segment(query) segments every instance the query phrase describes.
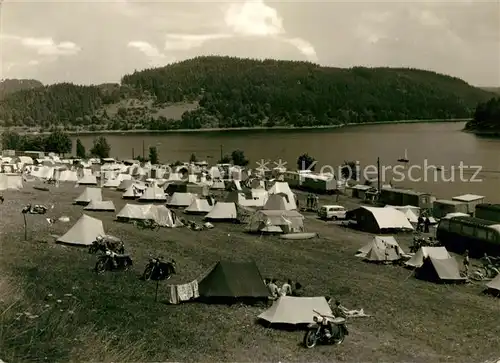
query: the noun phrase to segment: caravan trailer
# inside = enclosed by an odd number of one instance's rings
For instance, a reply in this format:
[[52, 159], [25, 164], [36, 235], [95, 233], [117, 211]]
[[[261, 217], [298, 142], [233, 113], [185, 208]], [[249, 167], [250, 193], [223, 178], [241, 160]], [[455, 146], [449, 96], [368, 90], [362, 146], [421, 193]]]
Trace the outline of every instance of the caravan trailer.
[[481, 257], [486, 253], [491, 256], [500, 256], [500, 223], [472, 217], [459, 216], [448, 219], [441, 219], [436, 230], [436, 238], [450, 251], [458, 253], [463, 253], [468, 250], [471, 257]]

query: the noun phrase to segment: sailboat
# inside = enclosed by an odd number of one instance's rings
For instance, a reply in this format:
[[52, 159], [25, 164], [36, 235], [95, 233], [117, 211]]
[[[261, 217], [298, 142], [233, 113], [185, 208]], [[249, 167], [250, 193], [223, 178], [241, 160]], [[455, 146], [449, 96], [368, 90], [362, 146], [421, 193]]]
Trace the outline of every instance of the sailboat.
[[407, 149], [405, 149], [405, 153], [404, 158], [401, 158], [397, 160], [399, 162], [406, 163], [410, 162], [409, 161], [407, 154]]

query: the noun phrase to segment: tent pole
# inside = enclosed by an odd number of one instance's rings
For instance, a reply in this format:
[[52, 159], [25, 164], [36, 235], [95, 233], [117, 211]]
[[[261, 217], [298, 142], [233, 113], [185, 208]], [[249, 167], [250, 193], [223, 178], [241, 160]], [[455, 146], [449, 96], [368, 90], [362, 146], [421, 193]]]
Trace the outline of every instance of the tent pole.
[[27, 239], [27, 222], [26, 215], [24, 212], [23, 216], [24, 220], [24, 238], [26, 242]]

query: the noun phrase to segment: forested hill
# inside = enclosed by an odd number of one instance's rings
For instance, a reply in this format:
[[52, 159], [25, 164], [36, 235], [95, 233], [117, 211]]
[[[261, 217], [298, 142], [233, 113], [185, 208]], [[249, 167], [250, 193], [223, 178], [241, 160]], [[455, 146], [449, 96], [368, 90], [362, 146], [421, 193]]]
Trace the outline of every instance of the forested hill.
[[124, 76], [121, 85], [79, 86], [64, 84], [17, 92], [6, 97], [0, 104], [0, 119], [7, 125], [22, 124], [31, 126], [61, 124], [70, 129], [76, 125], [100, 129], [106, 128], [117, 129], [143, 128], [154, 129], [193, 129], [209, 127], [296, 126], [297, 127], [412, 119], [471, 118], [477, 103], [491, 98], [491, 93], [471, 86], [460, 79], [418, 69], [368, 68], [359, 67], [348, 69], [322, 67], [311, 63], [269, 60], [264, 61], [226, 57], [199, 57], [160, 68], [150, 69]]
[[479, 134], [480, 133], [488, 134], [489, 133], [500, 134], [500, 97], [497, 96], [485, 102], [480, 103], [475, 111], [473, 119], [467, 123], [465, 129]]
[[0, 81], [0, 100], [3, 99], [6, 95], [23, 90], [25, 90], [39, 87], [43, 87], [42, 83], [36, 80], [28, 79], [4, 79]]

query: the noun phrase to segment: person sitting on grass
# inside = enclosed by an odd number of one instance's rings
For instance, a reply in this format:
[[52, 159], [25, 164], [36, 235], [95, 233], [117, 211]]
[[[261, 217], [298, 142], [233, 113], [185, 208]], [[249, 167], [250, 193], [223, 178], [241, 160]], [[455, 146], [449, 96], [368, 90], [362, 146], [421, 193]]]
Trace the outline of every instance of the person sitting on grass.
[[276, 279], [272, 279], [268, 286], [270, 294], [270, 296], [272, 299], [276, 299], [279, 295], [279, 289], [277, 285], [277, 281]]
[[280, 290], [280, 295], [283, 296], [288, 296], [292, 295], [292, 289], [291, 284], [292, 286], [292, 282], [289, 278], [282, 286]]
[[302, 285], [298, 282], [295, 283], [295, 287], [292, 291], [292, 296], [298, 297], [302, 297], [303, 295]]

